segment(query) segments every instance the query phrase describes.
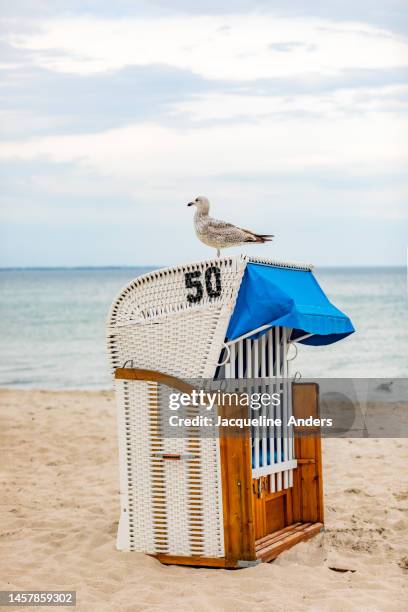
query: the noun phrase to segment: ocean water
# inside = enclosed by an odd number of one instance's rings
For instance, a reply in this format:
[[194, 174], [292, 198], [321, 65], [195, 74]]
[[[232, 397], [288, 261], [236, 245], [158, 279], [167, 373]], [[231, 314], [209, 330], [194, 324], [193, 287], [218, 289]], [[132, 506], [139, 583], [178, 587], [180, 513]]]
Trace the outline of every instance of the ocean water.
[[[112, 386], [107, 358], [105, 340], [105, 323], [111, 302], [122, 288], [133, 278], [146, 272], [150, 268], [125, 268], [119, 269], [54, 269], [0, 270], [0, 386], [24, 388], [83, 388], [87, 389], [108, 388]], [[354, 269], [323, 269], [315, 271], [317, 278], [330, 299], [350, 316], [356, 328], [356, 333], [336, 344], [326, 347], [299, 347], [298, 355], [291, 365], [291, 373], [298, 371], [305, 377], [408, 377], [408, 299], [406, 270], [402, 268]]]

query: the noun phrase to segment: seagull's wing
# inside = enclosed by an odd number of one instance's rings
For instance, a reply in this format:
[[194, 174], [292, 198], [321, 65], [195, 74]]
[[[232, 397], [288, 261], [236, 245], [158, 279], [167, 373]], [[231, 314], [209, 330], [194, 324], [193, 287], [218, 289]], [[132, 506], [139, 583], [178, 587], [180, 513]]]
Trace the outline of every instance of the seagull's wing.
[[274, 237], [274, 235], [258, 234], [255, 233], [249, 230], [241, 228], [236, 228], [239, 229], [247, 235], [247, 240], [246, 238], [245, 242], [266, 242], [271, 241]]
[[221, 219], [214, 219], [210, 216], [207, 230], [209, 234], [217, 235], [218, 236], [222, 235], [232, 242], [269, 242], [274, 236], [271, 234], [256, 234], [250, 230], [245, 229], [232, 224], [225, 221], [221, 221]]
[[240, 243], [245, 242], [247, 238], [247, 233], [243, 230], [231, 224], [226, 223], [219, 225], [208, 224], [206, 227], [206, 233], [209, 238], [217, 240], [221, 240], [227, 244]]
[[216, 238], [223, 238], [228, 243], [259, 242], [265, 242], [270, 240], [274, 236], [255, 234], [249, 230], [243, 229], [221, 220], [209, 218], [206, 229], [208, 236]]
[[208, 219], [208, 225], [213, 227], [222, 229], [225, 228], [234, 228], [236, 227], [232, 224], [224, 221], [210, 217]]

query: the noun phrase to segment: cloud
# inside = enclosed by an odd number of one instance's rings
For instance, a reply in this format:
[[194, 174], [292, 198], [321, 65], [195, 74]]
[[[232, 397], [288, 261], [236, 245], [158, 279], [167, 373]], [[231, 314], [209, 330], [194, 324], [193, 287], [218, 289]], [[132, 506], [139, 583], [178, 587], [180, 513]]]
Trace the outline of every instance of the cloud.
[[317, 45], [313, 44], [306, 44], [302, 42], [292, 41], [288, 41], [286, 42], [272, 43], [268, 46], [274, 51], [285, 53], [291, 52], [300, 49], [307, 51], [313, 51], [317, 50]]
[[146, 67], [129, 67], [113, 73], [100, 73], [85, 77], [80, 75], [56, 73], [42, 68], [27, 66], [0, 74], [3, 108], [3, 138], [20, 138], [28, 134], [32, 137], [36, 135], [55, 132], [62, 133], [83, 131], [88, 132], [100, 131], [128, 123], [132, 120], [145, 120], [162, 118], [171, 105], [188, 95], [196, 94], [202, 91], [211, 91], [213, 87], [191, 72], [163, 65], [153, 65]]
[[[46, 2], [18, 2], [8, 5], [4, 26], [1, 80], [3, 139], [0, 150], [3, 173], [3, 264], [30, 264], [167, 263], [208, 255], [208, 250], [195, 240], [186, 202], [199, 192], [210, 196], [215, 214], [250, 228], [274, 232], [279, 238], [264, 254], [319, 263], [399, 263], [406, 245], [408, 189], [406, 175], [408, 148], [406, 108], [408, 56], [407, 40], [384, 26], [398, 19], [399, 3], [390, 1], [388, 18], [383, 3], [332, 2], [332, 10], [314, 3], [275, 3], [272, 16], [269, 2], [238, 0], [228, 4], [228, 16], [219, 2], [150, 2]], [[344, 21], [347, 11], [354, 21]]]
[[[15, 47], [35, 52], [34, 60], [37, 65], [54, 71], [86, 75], [111, 70], [118, 70], [130, 65], [145, 66], [165, 63], [181, 70], [190, 70], [207, 79], [234, 80], [252, 80], [260, 78], [294, 77], [316, 72], [332, 75], [350, 68], [369, 69], [393, 68], [408, 65], [408, 43], [384, 30], [360, 23], [343, 23], [313, 18], [286, 18], [268, 14], [248, 14], [223, 16], [175, 16], [155, 18], [99, 19], [82, 17], [50, 20], [44, 23], [42, 31], [34, 34], [16, 34], [8, 39]], [[295, 40], [298, 44], [286, 53], [274, 50], [273, 44], [290, 44]]]
[[318, 95], [254, 95], [220, 94], [196, 95], [187, 101], [174, 103], [174, 112], [182, 113], [194, 121], [226, 121], [236, 120], [243, 121], [247, 120], [253, 122], [261, 118], [277, 116], [284, 120], [299, 116], [331, 119], [342, 118], [346, 115], [363, 115], [380, 112], [397, 113], [408, 110], [408, 85], [399, 85], [372, 89], [368, 88], [358, 90], [344, 89], [330, 93], [322, 93]]
[[[398, 37], [363, 24], [338, 24], [333, 20], [299, 19], [295, 20], [251, 14], [247, 42], [240, 33], [246, 26], [246, 17], [218, 15], [213, 17], [169, 16], [158, 19], [91, 19], [82, 17], [50, 20], [40, 26], [23, 24], [21, 33], [17, 21], [9, 22], [12, 33], [1, 42], [3, 65], [0, 76], [3, 106], [2, 116], [5, 139], [34, 137], [38, 135], [104, 131], [138, 121], [150, 121], [172, 127], [189, 127], [190, 123], [218, 121], [256, 121], [258, 117], [282, 113], [287, 117], [350, 112], [354, 114], [372, 109], [387, 111], [404, 111], [404, 101], [396, 85], [406, 82], [408, 66], [384, 65], [383, 45], [390, 49], [402, 44]], [[339, 67], [337, 56], [325, 47], [331, 36], [353, 36], [363, 50], [367, 37], [372, 46], [371, 67], [358, 65], [362, 52], [355, 54], [352, 65]], [[258, 38], [249, 34], [264, 19], [270, 27], [267, 33], [261, 29]], [[222, 78], [219, 72], [234, 64], [233, 70]], [[287, 55], [290, 59], [288, 72], [282, 74]], [[195, 40], [190, 50], [186, 46], [186, 36]], [[311, 54], [315, 57], [311, 66], [304, 60]], [[269, 42], [273, 36], [282, 38], [283, 42]], [[52, 6], [44, 2], [43, 9], [52, 12]], [[296, 31], [300, 40], [291, 39], [289, 35]], [[145, 64], [154, 58], [162, 63]], [[396, 86], [386, 93], [385, 85]]]
[[0, 83], [3, 109], [1, 113], [4, 139], [19, 139], [56, 133], [95, 132], [126, 125], [132, 122], [150, 120], [166, 125], [187, 127], [190, 122], [205, 121], [257, 120], [258, 116], [282, 112], [287, 115], [297, 112], [317, 115], [321, 110], [325, 116], [328, 110], [341, 112], [364, 113], [371, 109], [389, 111], [403, 109], [406, 99], [403, 94], [408, 72], [401, 70], [349, 70], [332, 77], [317, 75], [299, 78], [259, 79], [250, 82], [206, 80], [190, 71], [178, 69], [166, 65], [134, 66], [111, 72], [82, 75], [58, 73], [31, 65], [19, 57], [11, 59], [18, 64], [13, 69], [0, 71]]
[[[13, 2], [3, 3], [2, 10], [3, 17], [9, 19], [18, 19], [20, 26], [23, 21], [40, 21], [47, 17], [54, 18], [63, 15], [89, 15], [99, 17], [167, 16], [174, 14], [201, 15], [244, 14], [252, 11], [267, 12], [271, 9], [271, 0], [229, 0], [227, 5], [219, 0], [157, 0], [116, 0], [114, 3], [110, 0], [42, 0], [14, 0]], [[340, 21], [363, 22], [391, 29], [396, 32], [407, 33], [406, 0], [330, 0], [326, 2], [319, 0], [290, 0], [273, 0], [273, 10], [279, 15], [289, 17], [303, 17], [311, 16]]]
[[280, 119], [266, 118], [254, 124], [213, 125], [204, 129], [199, 127], [179, 129], [161, 126], [153, 122], [144, 122], [95, 134], [81, 134], [41, 138], [22, 142], [3, 142], [0, 147], [0, 158], [33, 159], [43, 157], [57, 162], [78, 161], [86, 167], [90, 167], [112, 175], [130, 175], [142, 177], [155, 177], [159, 172], [161, 177], [176, 181], [183, 177], [215, 176], [221, 169], [225, 172], [240, 172], [244, 174], [275, 169], [318, 167], [332, 167], [338, 165], [371, 164], [374, 173], [379, 165], [401, 163], [406, 159], [408, 146], [406, 137], [407, 123], [402, 117], [373, 113], [368, 117], [346, 117], [342, 120], [296, 118]]

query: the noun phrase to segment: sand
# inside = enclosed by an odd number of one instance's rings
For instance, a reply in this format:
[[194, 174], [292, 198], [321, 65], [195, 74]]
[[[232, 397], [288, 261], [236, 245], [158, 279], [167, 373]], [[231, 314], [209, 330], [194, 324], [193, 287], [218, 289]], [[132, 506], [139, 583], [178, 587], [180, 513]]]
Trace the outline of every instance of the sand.
[[[237, 571], [168, 567], [142, 554], [115, 551], [115, 537], [119, 512], [115, 409], [113, 395], [109, 392], [61, 392], [0, 390], [1, 448], [0, 590], [55, 589], [77, 591], [77, 609], [89, 611], [132, 611], [153, 610], [202, 611], [221, 610], [238, 612], [263, 610], [284, 611], [400, 611], [408, 608], [408, 565], [407, 536], [408, 520], [407, 443], [403, 439], [324, 440], [326, 527], [325, 533], [284, 553], [272, 563]], [[329, 567], [356, 570], [344, 573], [333, 571]]]

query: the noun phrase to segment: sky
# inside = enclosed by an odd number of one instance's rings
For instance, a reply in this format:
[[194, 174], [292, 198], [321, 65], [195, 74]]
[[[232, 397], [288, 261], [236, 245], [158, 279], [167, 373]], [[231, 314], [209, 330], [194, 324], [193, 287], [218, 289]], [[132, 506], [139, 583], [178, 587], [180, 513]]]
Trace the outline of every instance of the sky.
[[406, 265], [408, 240], [408, 10], [405, 0], [277, 1], [247, 0], [217, 1], [57, 0], [0, 1], [1, 175], [0, 267], [43, 266], [166, 265], [212, 257], [215, 252], [196, 240], [188, 201], [202, 194], [209, 198], [213, 215], [257, 232], [275, 234], [275, 241], [266, 245], [229, 249], [230, 254], [244, 252], [282, 260], [332, 266], [367, 265]]

